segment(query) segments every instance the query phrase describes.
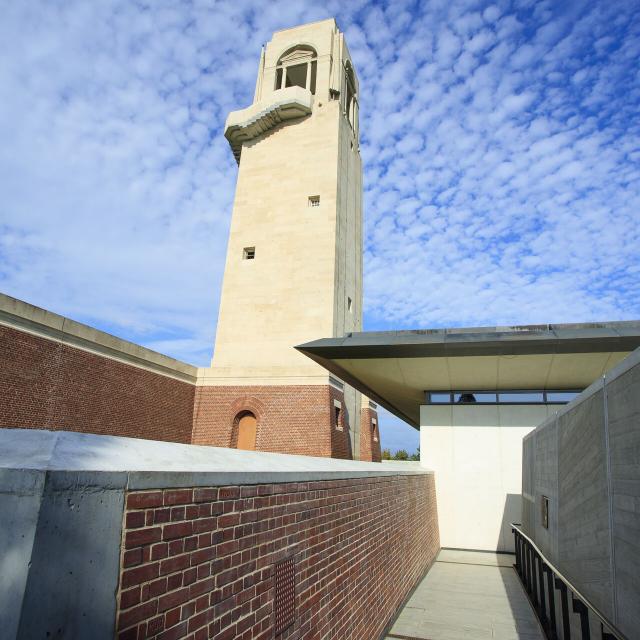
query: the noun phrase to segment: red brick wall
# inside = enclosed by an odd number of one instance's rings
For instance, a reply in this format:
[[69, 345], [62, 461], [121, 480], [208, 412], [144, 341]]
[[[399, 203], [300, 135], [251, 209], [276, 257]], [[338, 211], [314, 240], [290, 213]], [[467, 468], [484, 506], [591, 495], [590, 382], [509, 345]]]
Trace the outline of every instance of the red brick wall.
[[[235, 448], [237, 439], [233, 421], [241, 411], [252, 411], [257, 417], [257, 450], [348, 459], [352, 457], [348, 424], [342, 392], [330, 386], [235, 386], [199, 387], [46, 338], [0, 325], [0, 427], [32, 428], [74, 431]], [[339, 428], [335, 426], [334, 399], [343, 403]]]
[[348, 425], [341, 431], [334, 428], [333, 399], [343, 400], [342, 393], [328, 385], [322, 386], [283, 385], [279, 386], [233, 386], [197, 387], [194, 413], [193, 444], [210, 445], [222, 447], [235, 446], [237, 435], [234, 430], [235, 417], [242, 411], [251, 411], [257, 418], [256, 450], [305, 455], [344, 458], [351, 457], [348, 441]]
[[75, 431], [190, 443], [193, 416], [194, 385], [151, 372], [73, 347], [11, 328], [0, 326], [0, 427], [12, 427]]
[[[331, 457], [343, 459], [353, 459], [350, 434], [350, 416], [347, 415], [346, 408], [344, 401], [344, 396], [342, 392], [332, 387], [329, 387], [331, 420], [330, 426], [331, 442]], [[334, 401], [341, 402], [341, 407], [340, 416], [338, 425], [336, 425], [335, 416], [335, 406]]]
[[[381, 446], [378, 417], [376, 411], [370, 408], [363, 408], [361, 412], [360, 439], [360, 459], [366, 461], [381, 462]], [[374, 437], [372, 422], [375, 418], [377, 426], [376, 428], [377, 442]]]
[[152, 638], [165, 640], [179, 638], [229, 640], [269, 639], [274, 637], [274, 563], [292, 557], [295, 563], [295, 622], [277, 638], [300, 640], [322, 638], [377, 640], [404, 599], [432, 563], [439, 548], [435, 491], [432, 474], [282, 484], [128, 492], [123, 537], [117, 629], [119, 639]]

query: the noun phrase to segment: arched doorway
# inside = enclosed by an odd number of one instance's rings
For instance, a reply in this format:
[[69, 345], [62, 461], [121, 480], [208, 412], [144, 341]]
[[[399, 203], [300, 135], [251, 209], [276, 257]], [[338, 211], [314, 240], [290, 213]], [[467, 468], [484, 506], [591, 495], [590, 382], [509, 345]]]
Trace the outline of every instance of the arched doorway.
[[255, 450], [256, 443], [257, 423], [255, 415], [249, 412], [245, 412], [239, 416], [238, 423], [238, 427], [237, 448], [247, 450]]

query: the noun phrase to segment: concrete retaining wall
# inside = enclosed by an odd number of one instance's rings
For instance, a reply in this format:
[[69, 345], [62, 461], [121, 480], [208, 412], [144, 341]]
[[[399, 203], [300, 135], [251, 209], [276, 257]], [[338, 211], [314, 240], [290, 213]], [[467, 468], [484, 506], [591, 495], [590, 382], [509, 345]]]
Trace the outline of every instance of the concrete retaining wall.
[[3, 638], [73, 638], [186, 637], [196, 631], [226, 638], [272, 637], [274, 620], [273, 565], [283, 558], [293, 558], [295, 573], [295, 621], [283, 637], [316, 638], [319, 626], [345, 638], [378, 638], [402, 601], [432, 563], [439, 548], [433, 473], [413, 467], [242, 451], [77, 433], [0, 428], [0, 626]]
[[[640, 638], [640, 480], [640, 350], [636, 350], [630, 356], [583, 392], [578, 398], [543, 423], [523, 440], [523, 528], [542, 551], [577, 588], [616, 625], [631, 638]], [[549, 498], [549, 529], [542, 527], [542, 496]]]

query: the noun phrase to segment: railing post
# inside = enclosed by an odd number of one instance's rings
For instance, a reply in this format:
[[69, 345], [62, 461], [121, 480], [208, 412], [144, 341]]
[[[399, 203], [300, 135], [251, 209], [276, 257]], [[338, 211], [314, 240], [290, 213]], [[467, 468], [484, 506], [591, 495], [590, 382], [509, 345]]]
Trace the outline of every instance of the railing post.
[[513, 527], [512, 532], [514, 536], [514, 544], [516, 560], [516, 569], [517, 573], [521, 576], [520, 560], [519, 547], [519, 534], [515, 528]]
[[527, 558], [527, 590], [531, 596], [531, 594], [533, 581], [531, 575], [531, 548], [528, 541], [525, 541], [524, 550], [525, 555]]
[[531, 564], [532, 574], [531, 593], [531, 597], [534, 604], [538, 609], [539, 607], [537, 587], [537, 570], [536, 553], [532, 546], [530, 546]]
[[523, 540], [522, 536], [518, 533], [518, 538], [519, 560], [519, 564], [521, 575], [525, 574], [524, 573], [524, 569], [523, 564], [524, 564], [523, 553]]
[[554, 573], [550, 566], [545, 564], [543, 569], [547, 576], [547, 587], [549, 603], [549, 610], [550, 630], [552, 638], [557, 638], [557, 633], [558, 633], [556, 616], [555, 605], [555, 592], [553, 584]]
[[536, 558], [538, 565], [538, 576], [539, 600], [540, 618], [543, 626], [547, 627], [548, 623], [546, 611], [545, 598], [544, 575], [544, 564], [542, 559], [537, 553]]
[[563, 640], [570, 640], [571, 638], [570, 624], [568, 607], [567, 586], [561, 579], [555, 577], [555, 587], [560, 590], [561, 598], [562, 623], [563, 631]]
[[590, 640], [590, 635], [589, 614], [587, 606], [582, 601], [578, 599], [572, 594], [572, 608], [574, 612], [579, 614], [580, 618], [582, 640]]
[[[571, 640], [571, 626], [577, 634], [577, 619], [580, 620], [580, 640], [592, 640], [590, 626], [593, 618], [600, 626], [600, 634], [594, 628], [594, 633], [602, 640], [628, 640], [627, 636], [621, 631], [564, 576], [541, 551], [530, 537], [521, 530], [521, 524], [511, 523], [515, 544], [515, 568], [547, 638], [551, 640]], [[556, 607], [556, 589], [559, 590], [560, 604]], [[569, 607], [569, 594], [571, 594], [571, 611]], [[580, 618], [571, 618], [575, 613]]]

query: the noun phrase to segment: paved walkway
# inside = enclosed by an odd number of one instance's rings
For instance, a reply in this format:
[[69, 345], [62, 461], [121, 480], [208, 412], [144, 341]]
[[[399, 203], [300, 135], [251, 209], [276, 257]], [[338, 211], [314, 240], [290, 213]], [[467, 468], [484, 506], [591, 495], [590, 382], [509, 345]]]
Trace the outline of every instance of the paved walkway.
[[406, 605], [387, 636], [387, 640], [544, 640], [544, 636], [513, 567], [514, 555], [448, 550], [442, 550], [430, 571], [419, 585]]

